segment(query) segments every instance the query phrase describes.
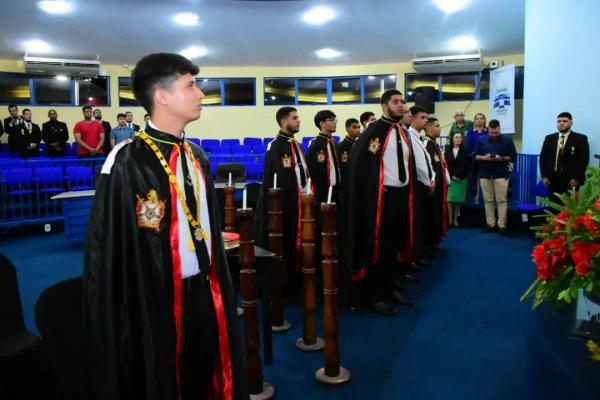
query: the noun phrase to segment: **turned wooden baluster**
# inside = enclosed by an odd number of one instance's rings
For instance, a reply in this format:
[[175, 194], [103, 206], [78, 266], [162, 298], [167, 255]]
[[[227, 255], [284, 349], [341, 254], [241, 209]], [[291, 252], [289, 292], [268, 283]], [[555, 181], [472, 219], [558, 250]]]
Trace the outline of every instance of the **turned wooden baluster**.
[[302, 269], [303, 282], [304, 304], [304, 314], [303, 337], [296, 341], [296, 346], [300, 349], [306, 351], [316, 351], [321, 350], [324, 346], [324, 342], [322, 338], [317, 337], [316, 326], [316, 289], [315, 274], [316, 270], [315, 263], [315, 233], [316, 227], [313, 209], [314, 209], [314, 194], [305, 192], [302, 196]]
[[224, 189], [225, 202], [224, 211], [224, 232], [237, 232], [236, 219], [236, 211], [234, 198], [235, 190], [235, 185], [233, 184], [231, 185], [226, 185]]
[[337, 283], [338, 279], [337, 262], [336, 203], [322, 203], [320, 207], [321, 211], [323, 228], [322, 237], [322, 262], [324, 305], [324, 309], [323, 316], [324, 320], [325, 342], [324, 356], [325, 358], [325, 366], [317, 371], [315, 375], [316, 379], [323, 383], [335, 385], [347, 382], [350, 378], [350, 372], [344, 368], [340, 366], [339, 355], [338, 330], [339, 323], [338, 312], [338, 288]]
[[273, 296], [271, 304], [272, 318], [272, 332], [282, 332], [290, 329], [292, 325], [284, 319], [284, 292], [285, 276], [286, 272], [283, 254], [284, 248], [283, 223], [283, 214], [281, 206], [281, 188], [270, 188], [268, 191], [269, 198], [268, 221], [268, 242], [269, 250], [275, 254], [275, 274], [273, 284]]
[[242, 295], [242, 302], [244, 310], [244, 337], [247, 356], [247, 376], [248, 386], [252, 399], [269, 399], [274, 395], [274, 390], [273, 386], [263, 381], [261, 362], [259, 352], [259, 334], [257, 310], [257, 295], [254, 244], [252, 237], [252, 231], [253, 209], [237, 209], [237, 216], [239, 220], [240, 228], [240, 245], [239, 250], [240, 268], [240, 279]]

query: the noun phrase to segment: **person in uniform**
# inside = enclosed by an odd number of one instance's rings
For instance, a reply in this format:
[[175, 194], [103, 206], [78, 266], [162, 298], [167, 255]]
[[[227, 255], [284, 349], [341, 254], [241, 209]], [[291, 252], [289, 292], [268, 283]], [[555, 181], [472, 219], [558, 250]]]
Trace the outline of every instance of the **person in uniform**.
[[336, 151], [338, 158], [338, 163], [340, 171], [340, 178], [342, 183], [342, 190], [347, 179], [347, 167], [350, 151], [359, 135], [361, 127], [359, 121], [354, 118], [350, 118], [345, 121], [346, 137], [336, 145]]
[[264, 248], [268, 248], [268, 220], [269, 200], [268, 189], [273, 187], [275, 174], [277, 174], [277, 187], [281, 188], [281, 204], [283, 215], [284, 255], [288, 284], [294, 286], [296, 281], [292, 277], [301, 271], [301, 219], [302, 213], [301, 194], [306, 191], [309, 175], [305, 158], [300, 145], [293, 137], [300, 129], [300, 118], [296, 109], [292, 107], [281, 107], [276, 114], [276, 121], [281, 129], [273, 141], [268, 144], [264, 162], [263, 182], [257, 203], [257, 207], [253, 227], [254, 239], [257, 245]]
[[448, 228], [447, 205], [447, 200], [448, 186], [450, 179], [445, 161], [437, 141], [441, 133], [441, 129], [438, 120], [432, 117], [427, 119], [427, 123], [425, 129], [426, 136], [424, 141], [426, 145], [426, 149], [429, 154], [435, 176], [435, 188], [428, 200], [429, 223], [427, 229], [428, 234], [425, 242], [429, 250], [440, 250], [439, 245]]
[[30, 109], [23, 109], [23, 119], [21, 124], [13, 128], [13, 133], [16, 137], [16, 148], [22, 158], [37, 157], [40, 155], [39, 144], [41, 140], [41, 131], [39, 125], [32, 122], [32, 113]]
[[234, 293], [221, 236], [218, 208], [208, 160], [201, 149], [185, 139], [184, 129], [186, 124], [199, 118], [204, 95], [197, 86], [194, 78], [199, 68], [178, 54], [157, 53], [141, 58], [131, 75], [135, 98], [151, 115], [145, 132], [116, 146], [106, 159], [98, 181], [86, 240], [83, 281], [84, 327], [88, 348], [84, 391], [88, 399], [247, 399], [242, 347]]
[[67, 153], [68, 129], [66, 123], [57, 120], [58, 116], [57, 111], [51, 108], [48, 112], [48, 121], [42, 124], [42, 137], [46, 145], [46, 153], [51, 157], [63, 156]]
[[374, 311], [386, 315], [393, 315], [398, 312], [393, 303], [400, 303], [401, 295], [396, 289], [394, 276], [398, 256], [407, 251], [403, 243], [411, 244], [411, 240], [403, 240], [411, 234], [411, 213], [407, 211], [413, 207], [411, 193], [415, 168], [413, 148], [407, 133], [399, 123], [405, 111], [405, 101], [400, 91], [393, 89], [383, 92], [380, 101], [384, 116], [370, 125], [358, 138], [351, 153], [348, 168], [348, 192], [346, 264], [353, 281], [365, 278], [366, 296]]

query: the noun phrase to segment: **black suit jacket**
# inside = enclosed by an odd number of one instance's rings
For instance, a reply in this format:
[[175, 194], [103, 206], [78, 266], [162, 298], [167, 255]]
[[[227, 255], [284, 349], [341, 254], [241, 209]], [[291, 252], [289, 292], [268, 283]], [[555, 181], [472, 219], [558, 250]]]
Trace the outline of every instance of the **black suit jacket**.
[[589, 145], [586, 135], [571, 131], [567, 139], [564, 147], [562, 160], [559, 160], [558, 171], [554, 171], [558, 146], [559, 136], [558, 132], [553, 133], [546, 136], [542, 148], [540, 155], [540, 170], [542, 178], [549, 178], [552, 182], [553, 178], [559, 177], [565, 180], [575, 179], [581, 184], [584, 182], [586, 169], [589, 163]]
[[461, 145], [458, 152], [455, 158], [452, 146], [448, 145], [445, 146], [444, 157], [448, 167], [448, 171], [451, 177], [455, 177], [461, 180], [468, 177], [467, 173], [469, 161], [468, 152], [465, 146]]
[[[31, 122], [31, 132], [28, 131], [26, 127], [25, 122], [21, 123], [23, 124], [18, 125], [12, 130], [17, 151], [20, 151], [22, 157], [39, 156], [39, 144], [41, 140], [41, 131], [39, 125]], [[31, 149], [28, 147], [33, 143], [37, 144], [36, 148]]]

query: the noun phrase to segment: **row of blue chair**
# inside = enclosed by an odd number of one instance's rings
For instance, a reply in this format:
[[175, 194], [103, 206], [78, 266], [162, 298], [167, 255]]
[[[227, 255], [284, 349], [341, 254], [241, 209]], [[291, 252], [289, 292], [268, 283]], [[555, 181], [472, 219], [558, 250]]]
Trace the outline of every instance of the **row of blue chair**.
[[[14, 157], [17, 158], [21, 157], [18, 154], [12, 155], [9, 147], [7, 143], [0, 143], [0, 158], [10, 158]], [[75, 142], [71, 143], [66, 143], [67, 156], [76, 156], [77, 152], [78, 144]], [[45, 142], [39, 142], [40, 154], [42, 156], [49, 156], [46, 150], [47, 146]]]

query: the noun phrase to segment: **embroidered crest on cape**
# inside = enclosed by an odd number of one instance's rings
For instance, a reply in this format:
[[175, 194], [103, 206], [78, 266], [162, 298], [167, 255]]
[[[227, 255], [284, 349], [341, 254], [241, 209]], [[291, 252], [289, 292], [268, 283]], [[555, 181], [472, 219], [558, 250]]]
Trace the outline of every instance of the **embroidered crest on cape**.
[[322, 163], [325, 162], [325, 154], [323, 150], [322, 150], [317, 153], [317, 161]]
[[345, 163], [348, 161], [349, 156], [348, 151], [343, 151], [341, 157], [341, 161]]
[[291, 168], [292, 166], [291, 156], [286, 154], [282, 157], [282, 162], [283, 168]]
[[159, 230], [160, 224], [165, 215], [166, 206], [165, 202], [159, 199], [156, 190], [152, 189], [147, 194], [145, 199], [139, 195], [136, 195], [137, 199], [136, 210], [138, 221], [138, 227], [145, 228], [153, 229], [158, 232]]
[[376, 154], [379, 149], [380, 149], [381, 145], [381, 144], [378, 137], [375, 138], [370, 140], [368, 148], [368, 150], [374, 154]]

